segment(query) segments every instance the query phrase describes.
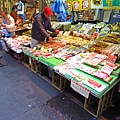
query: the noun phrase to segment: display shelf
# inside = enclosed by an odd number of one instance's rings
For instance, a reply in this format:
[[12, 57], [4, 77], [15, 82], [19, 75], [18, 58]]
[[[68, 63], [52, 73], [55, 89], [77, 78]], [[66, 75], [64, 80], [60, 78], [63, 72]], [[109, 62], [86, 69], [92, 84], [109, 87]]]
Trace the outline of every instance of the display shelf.
[[[120, 73], [120, 67], [119, 67], [116, 69], [117, 70], [113, 70], [112, 74], [117, 75], [119, 75]], [[118, 62], [114, 64], [118, 64], [116, 65], [120, 66], [120, 63], [119, 64]], [[99, 68], [102, 68], [102, 65], [98, 65]]]
[[60, 59], [58, 59], [54, 57], [53, 57], [46, 59], [42, 57], [40, 57], [39, 60], [45, 63], [51, 67], [53, 68], [58, 65], [64, 63], [64, 61]]
[[[70, 83], [72, 79], [76, 79], [66, 74], [65, 75], [61, 74], [57, 71], [54, 71], [54, 66], [61, 64], [64, 62], [63, 60], [54, 58], [54, 57], [47, 59], [40, 57], [38, 60], [38, 57], [32, 56], [34, 55], [27, 52], [23, 52], [27, 55], [33, 60], [32, 63], [31, 70], [39, 75], [45, 80], [51, 84], [56, 88], [61, 91], [67, 87], [70, 87]], [[90, 91], [90, 96], [87, 100], [85, 97], [84, 102], [84, 109], [94, 116], [96, 117], [104, 111], [110, 105], [112, 98], [114, 87], [114, 85], [118, 83], [120, 80], [118, 80], [118, 76], [114, 75], [113, 76], [113, 80], [111, 80], [111, 83], [107, 83], [91, 75], [77, 69], [73, 69], [83, 74], [87, 77], [93, 79], [94, 79], [102, 84], [103, 84], [108, 87], [107, 88], [104, 92], [100, 93], [96, 91], [88, 86], [84, 84], [83, 85], [88, 88], [89, 88], [91, 92]], [[52, 79], [49, 79], [51, 78], [45, 76], [41, 76], [40, 71], [41, 73], [41, 66], [38, 65], [42, 64], [48, 68], [51, 72], [52, 75]], [[96, 107], [94, 107], [94, 103], [98, 103], [96, 105]]]
[[9, 54], [15, 58], [18, 62], [22, 62], [20, 61], [24, 60], [25, 57], [23, 52], [17, 53], [11, 49], [9, 47]]
[[[85, 98], [84, 107], [84, 109], [90, 113], [94, 116], [96, 117], [100, 114], [102, 114], [102, 112], [108, 108], [111, 104], [112, 99], [114, 90], [114, 88], [113, 88], [110, 90], [100, 98], [99, 99], [91, 95], [90, 95], [88, 99]], [[95, 104], [96, 102], [96, 106]]]
[[65, 78], [54, 71], [52, 75], [52, 85], [57, 88], [57, 89], [61, 91], [62, 90], [69, 86], [70, 86], [70, 82]]
[[41, 66], [40, 62], [39, 62], [33, 58], [31, 57], [29, 57], [30, 67], [31, 70], [36, 73], [40, 73], [41, 71]]
[[[118, 76], [119, 72], [120, 72], [120, 68], [116, 70], [110, 75], [114, 78], [109, 82], [106, 82], [101, 79], [98, 78], [87, 73], [82, 71], [78, 69], [73, 69], [76, 71], [82, 75], [83, 75], [87, 78], [91, 78], [90, 79], [95, 81], [99, 83], [104, 86], [105, 86], [105, 90], [104, 87], [100, 92], [97, 88], [97, 91], [94, 87], [90, 87], [88, 84], [82, 83], [83, 87], [88, 88], [90, 91], [88, 99], [84, 97], [84, 109], [90, 113], [94, 116], [96, 117], [104, 111], [111, 103], [112, 98], [114, 89], [114, 87], [120, 80]], [[71, 80], [75, 80], [78, 82], [82, 82], [82, 79], [81, 81], [76, 79], [77, 78], [72, 77], [68, 74], [67, 74], [63, 73], [63, 72], [59, 73], [59, 69], [58, 71], [54, 70], [54, 67], [59, 65], [65, 62], [64, 60], [58, 59], [54, 57], [49, 58], [45, 59], [44, 57], [37, 57], [33, 55], [35, 53], [30, 53], [27, 49], [22, 51], [24, 52], [24, 54], [28, 56], [31, 60], [29, 64], [30, 64], [30, 69], [34, 72], [36, 73], [51, 84], [53, 86], [59, 90], [61, 91], [68, 87], [70, 87]], [[99, 66], [99, 65], [95, 68], [93, 66], [87, 65], [86, 64], [84, 65], [91, 67], [89, 68], [93, 68], [96, 70], [97, 70], [103, 66]], [[41, 73], [45, 72], [44, 69], [41, 68], [45, 67], [48, 71], [47, 75], [42, 75]], [[85, 78], [79, 77], [83, 79]], [[47, 77], [47, 81], [46, 79]]]
[[[106, 88], [103, 92], [99, 92], [89, 86], [87, 86], [87, 85], [83, 83], [84, 86], [90, 89], [92, 95], [93, 95], [98, 98], [101, 98], [103, 95], [104, 97], [104, 95], [108, 90], [109, 89], [110, 90], [113, 86], [119, 82], [118, 76], [113, 75], [112, 74], [113, 78], [109, 83], [107, 83], [100, 79], [96, 77], [92, 76], [91, 75], [77, 69], [74, 69], [83, 75], [87, 77], [85, 78], [89, 78], [96, 81], [97, 82], [105, 86], [106, 86]], [[79, 82], [80, 81], [76, 79], [67, 74], [64, 75], [66, 76], [70, 79], [73, 79]]]

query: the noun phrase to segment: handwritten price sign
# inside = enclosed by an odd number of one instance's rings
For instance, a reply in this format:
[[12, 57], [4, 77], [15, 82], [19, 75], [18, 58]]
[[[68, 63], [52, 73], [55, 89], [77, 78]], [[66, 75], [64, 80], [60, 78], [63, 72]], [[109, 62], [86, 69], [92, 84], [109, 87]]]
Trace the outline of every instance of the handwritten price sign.
[[86, 98], [90, 97], [89, 96], [90, 90], [82, 85], [80, 82], [76, 82], [75, 80], [71, 80], [71, 88]]

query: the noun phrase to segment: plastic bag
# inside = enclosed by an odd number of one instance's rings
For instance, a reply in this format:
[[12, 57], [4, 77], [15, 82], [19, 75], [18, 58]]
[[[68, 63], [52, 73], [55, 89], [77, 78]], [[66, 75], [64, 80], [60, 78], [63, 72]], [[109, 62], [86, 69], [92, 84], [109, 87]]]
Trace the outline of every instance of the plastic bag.
[[5, 29], [3, 29], [2, 32], [5, 33], [5, 37], [9, 38], [11, 36], [10, 32], [9, 32]]

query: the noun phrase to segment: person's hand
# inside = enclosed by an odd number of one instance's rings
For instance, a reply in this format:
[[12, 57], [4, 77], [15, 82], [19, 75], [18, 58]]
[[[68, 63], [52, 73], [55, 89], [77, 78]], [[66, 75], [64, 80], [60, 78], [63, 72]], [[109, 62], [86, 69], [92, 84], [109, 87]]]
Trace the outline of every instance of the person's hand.
[[6, 24], [2, 24], [1, 23], [2, 27], [6, 27]]
[[53, 41], [52, 37], [50, 37], [48, 38], [49, 42], [52, 42]]
[[55, 30], [55, 31], [58, 35], [60, 31], [59, 30]]

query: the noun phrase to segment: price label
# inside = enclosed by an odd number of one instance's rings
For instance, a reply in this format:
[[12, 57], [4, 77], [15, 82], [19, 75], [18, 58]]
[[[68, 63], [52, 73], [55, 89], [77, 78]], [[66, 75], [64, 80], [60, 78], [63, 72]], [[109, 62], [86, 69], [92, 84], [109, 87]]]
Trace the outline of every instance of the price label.
[[118, 57], [110, 54], [109, 53], [106, 59], [106, 61], [114, 63], [116, 60], [117, 58]]
[[74, 81], [76, 80], [71, 80], [71, 88], [77, 92], [79, 93], [79, 84], [81, 83]]
[[78, 11], [80, 7], [80, 2], [76, 1], [73, 3], [73, 9], [74, 11]]
[[109, 75], [112, 73], [113, 69], [107, 66], [103, 66], [101, 70], [102, 71], [108, 74]]
[[86, 98], [90, 97], [89, 96], [90, 90], [82, 85], [80, 82], [77, 82], [73, 80], [71, 80], [71, 86], [73, 89], [74, 90]]
[[72, 2], [66, 2], [66, 4], [68, 11], [72, 11]]
[[79, 91], [80, 94], [86, 98], [90, 97], [89, 96], [90, 90], [87, 88], [83, 86], [81, 85], [83, 84], [80, 84]]

